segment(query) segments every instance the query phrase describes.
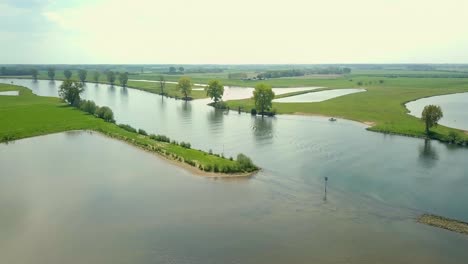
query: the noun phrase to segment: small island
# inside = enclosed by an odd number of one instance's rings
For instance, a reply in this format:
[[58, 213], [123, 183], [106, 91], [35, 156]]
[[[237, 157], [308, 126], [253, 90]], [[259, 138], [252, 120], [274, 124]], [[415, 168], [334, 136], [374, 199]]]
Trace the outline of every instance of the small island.
[[416, 220], [420, 223], [436, 227], [445, 229], [451, 231], [468, 235], [468, 223], [461, 221], [431, 214], [423, 214]]

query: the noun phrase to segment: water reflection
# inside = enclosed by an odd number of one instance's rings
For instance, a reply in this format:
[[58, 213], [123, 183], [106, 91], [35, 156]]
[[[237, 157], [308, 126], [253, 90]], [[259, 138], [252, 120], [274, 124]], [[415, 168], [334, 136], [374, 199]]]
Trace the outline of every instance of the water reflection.
[[190, 102], [186, 101], [182, 101], [181, 105], [179, 108], [181, 115], [182, 119], [184, 122], [185, 123], [191, 123], [192, 111], [192, 106]]
[[219, 127], [219, 123], [220, 125], [223, 121], [224, 115], [224, 111], [221, 109], [217, 109], [213, 108], [213, 111], [211, 111], [207, 112], [207, 116], [209, 121], [217, 127]]
[[420, 155], [419, 153], [419, 158], [421, 162], [424, 166], [429, 168], [434, 166], [438, 160], [439, 158], [438, 154], [435, 148], [432, 147], [430, 139], [425, 139], [423, 144], [419, 149]]
[[273, 123], [276, 121], [275, 117], [260, 117], [252, 116], [252, 128], [254, 136], [256, 140], [256, 142], [261, 142], [268, 141], [272, 139], [274, 134], [274, 130], [273, 132], [274, 127]]

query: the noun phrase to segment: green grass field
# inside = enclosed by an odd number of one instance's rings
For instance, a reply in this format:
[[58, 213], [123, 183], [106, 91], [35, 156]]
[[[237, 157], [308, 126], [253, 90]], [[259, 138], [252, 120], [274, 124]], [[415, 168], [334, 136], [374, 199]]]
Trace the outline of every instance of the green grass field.
[[[311, 103], [273, 103], [273, 107], [279, 114], [292, 114], [296, 113], [321, 115], [337, 117], [374, 124], [369, 130], [387, 133], [391, 133], [421, 137], [425, 136], [424, 124], [419, 119], [407, 114], [407, 110], [404, 105], [407, 102], [426, 97], [453, 93], [468, 92], [468, 80], [459, 78], [380, 78], [361, 77], [353, 79], [353, 83], [360, 81], [364, 84], [360, 87], [366, 88], [367, 92], [358, 93], [335, 98], [321, 102]], [[468, 141], [468, 135], [463, 131], [442, 126], [432, 128], [433, 134], [430, 136], [447, 142], [449, 131], [455, 131], [461, 137]], [[255, 106], [252, 99], [241, 100], [229, 101], [228, 105], [232, 110], [241, 107], [247, 112]], [[344, 80], [329, 81], [328, 88], [342, 88]], [[323, 84], [322, 80], [317, 80], [317, 84]], [[383, 79], [383, 83], [378, 82]]]
[[155, 141], [146, 136], [141, 135], [129, 132], [112, 123], [109, 123], [65, 104], [58, 98], [50, 97], [42, 97], [34, 95], [29, 89], [22, 87], [4, 84], [0, 84], [0, 91], [19, 91], [19, 96], [0, 96], [0, 142], [4, 142], [24, 138], [72, 130], [93, 130], [132, 144], [150, 151], [156, 152], [168, 158], [185, 162], [189, 161], [195, 163], [198, 168], [214, 168], [215, 166], [220, 170], [227, 167], [231, 168], [233, 172], [242, 172], [237, 161], [233, 161], [197, 150], [184, 148], [178, 145], [162, 142]]

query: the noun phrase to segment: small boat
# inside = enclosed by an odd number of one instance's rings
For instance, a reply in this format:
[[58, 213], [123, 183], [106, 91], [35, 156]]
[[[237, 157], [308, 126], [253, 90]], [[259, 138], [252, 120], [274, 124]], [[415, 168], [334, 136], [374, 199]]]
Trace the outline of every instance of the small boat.
[[332, 117], [328, 120], [333, 122], [336, 121], [338, 120], [336, 119]]

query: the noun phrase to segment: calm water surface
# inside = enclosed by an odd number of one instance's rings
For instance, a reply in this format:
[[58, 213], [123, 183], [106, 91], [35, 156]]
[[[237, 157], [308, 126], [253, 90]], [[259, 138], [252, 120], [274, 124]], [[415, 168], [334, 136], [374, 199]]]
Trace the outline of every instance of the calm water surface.
[[[468, 201], [468, 150], [434, 142], [367, 132], [361, 124], [345, 121], [329, 122], [326, 118], [291, 116], [261, 119], [238, 113], [218, 111], [206, 106], [207, 100], [199, 100], [187, 103], [131, 89], [87, 84], [85, 97], [112, 108], [119, 123], [124, 123], [153, 132], [170, 135], [173, 139], [191, 141], [194, 147], [232, 155], [243, 151], [264, 169], [251, 180], [213, 180], [196, 176], [126, 144], [89, 133], [65, 133], [21, 140], [9, 145], [0, 145], [0, 261], [7, 263], [319, 263], [464, 263], [468, 255], [468, 237], [415, 223], [414, 218], [422, 212], [431, 212], [468, 221], [468, 210], [464, 201]], [[37, 94], [56, 96], [58, 82], [14, 80], [30, 88]], [[324, 176], [329, 178], [327, 197], [324, 192]]]
[[295, 103], [316, 102], [320, 102], [334, 98], [350, 94], [361, 92], [365, 92], [365, 89], [358, 89], [352, 88], [354, 89], [337, 89], [321, 91], [318, 92], [308, 93], [292, 96], [276, 99], [272, 100], [275, 102], [282, 103]]
[[421, 117], [422, 112], [425, 106], [432, 104], [438, 105], [442, 108], [444, 116], [440, 121], [440, 124], [450, 127], [468, 130], [468, 93], [461, 93], [457, 94], [445, 95], [425, 98], [410, 102], [405, 105], [410, 110], [410, 114], [417, 117]]
[[1, 93], [0, 91], [0, 96], [18, 96], [19, 94], [19, 92], [17, 91], [2, 91]]

